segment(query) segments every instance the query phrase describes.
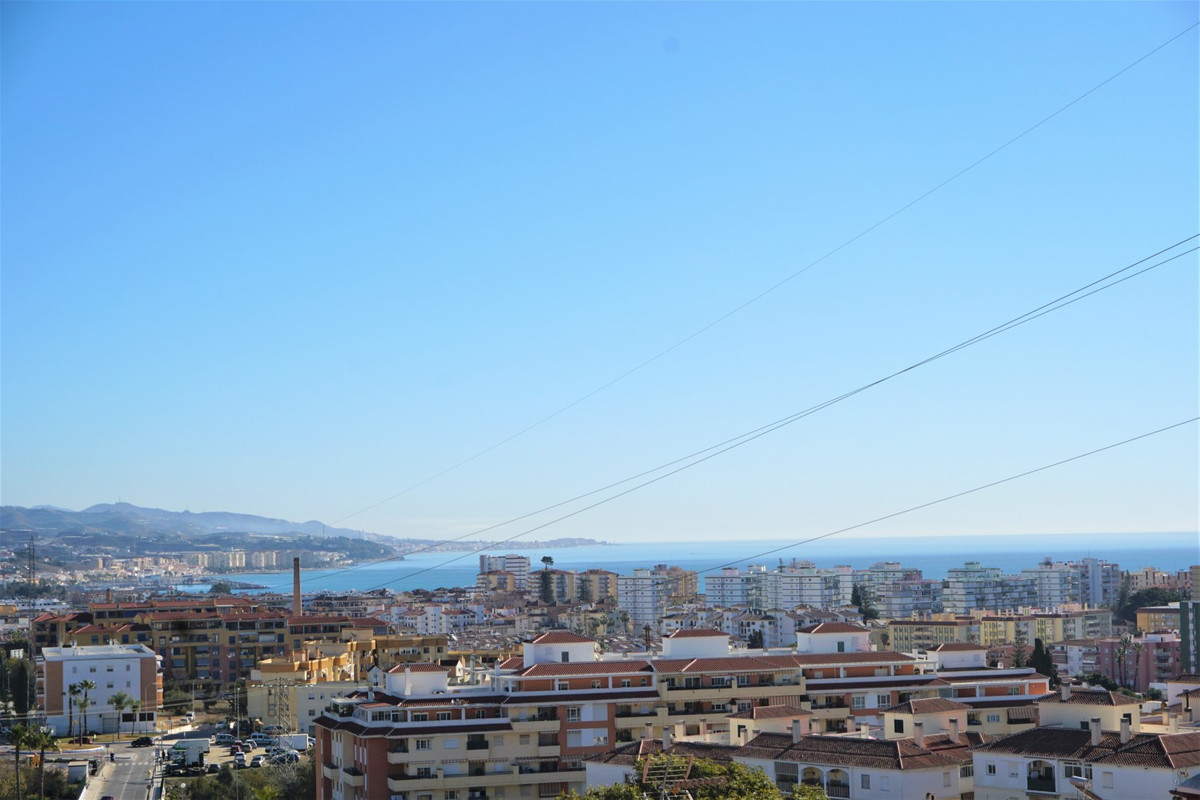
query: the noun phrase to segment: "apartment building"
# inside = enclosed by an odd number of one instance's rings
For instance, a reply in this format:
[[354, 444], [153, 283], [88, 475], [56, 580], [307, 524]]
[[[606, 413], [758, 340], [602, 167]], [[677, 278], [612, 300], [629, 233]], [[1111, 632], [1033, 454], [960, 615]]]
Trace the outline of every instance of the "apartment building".
[[957, 642], [978, 642], [980, 635], [980, 622], [969, 616], [957, 617], [953, 615], [939, 614], [921, 618], [888, 620], [887, 627], [890, 648], [905, 653], [930, 650], [942, 644]]
[[1076, 796], [1106, 798], [1165, 798], [1176, 785], [1200, 773], [1200, 732], [1145, 733], [1136, 700], [1103, 690], [1079, 691], [1064, 687], [1061, 694], [1049, 695], [1038, 702], [1039, 727], [980, 745], [974, 750], [973, 765], [976, 799], [987, 800]]
[[1181, 628], [1182, 615], [1180, 603], [1173, 603], [1169, 605], [1138, 608], [1136, 612], [1136, 624], [1139, 631], [1155, 632], [1160, 631], [1172, 631], [1179, 632]]
[[792, 709], [790, 719], [803, 718], [807, 731], [827, 734], [881, 725], [885, 710], [912, 700], [947, 696], [968, 707], [966, 727], [973, 728], [970, 716], [1022, 707], [1047, 690], [1046, 678], [1030, 670], [986, 670], [974, 654], [948, 654], [930, 659], [868, 650], [866, 628], [826, 623], [798, 633], [797, 650], [784, 653], [731, 651], [728, 633], [710, 629], [680, 629], [664, 639], [658, 656], [600, 658], [595, 641], [567, 631], [551, 631], [522, 646], [522, 655], [496, 664], [481, 685], [452, 686], [445, 668], [435, 664], [414, 664], [372, 671], [371, 689], [334, 701], [315, 720], [320, 800], [355, 797], [392, 800], [551, 797], [568, 788], [582, 789], [585, 761], [620, 744], [655, 737], [709, 743], [739, 742], [747, 713], [766, 706]]
[[949, 569], [943, 583], [942, 598], [944, 612], [951, 614], [967, 614], [976, 609], [993, 611], [1037, 606], [1037, 592], [1034, 580], [1030, 578], [1004, 575], [1001, 569], [994, 567], [984, 567], [978, 562], [966, 562], [963, 567]]
[[1078, 569], [1068, 564], [1046, 560], [1034, 568], [1022, 569], [1020, 578], [1032, 580], [1034, 586], [1037, 607], [1049, 609], [1069, 604], [1078, 604], [1081, 599], [1081, 577]]
[[[162, 674], [157, 655], [144, 644], [108, 644], [64, 647], [44, 647], [36, 659], [36, 686], [38, 707], [45, 713], [45, 723], [59, 736], [66, 736], [69, 723], [73, 720], [78, 729], [106, 733], [122, 730], [155, 730], [158, 709], [162, 706]], [[87, 691], [88, 708], [81, 711], [69, 689], [89, 680], [94, 686]], [[126, 708], [121, 715], [112, 703], [112, 698], [119, 693], [138, 704], [137, 709]]]
[[1110, 638], [1097, 641], [1096, 672], [1138, 692], [1145, 692], [1154, 684], [1163, 684], [1182, 671], [1181, 640], [1176, 633], [1165, 632], [1124, 639]]
[[517, 554], [494, 555], [482, 554], [479, 558], [479, 573], [500, 572], [506, 572], [512, 576], [513, 585], [516, 590], [521, 591], [529, 587], [529, 580], [531, 563], [529, 557]]
[[744, 570], [725, 568], [720, 573], [705, 576], [705, 597], [708, 605], [725, 607], [742, 606], [757, 609], [790, 609], [801, 606], [823, 609], [835, 608], [849, 604], [853, 591], [854, 573], [850, 567], [818, 568], [808, 561], [794, 561], [791, 565], [769, 570], [763, 565], [750, 565]]
[[659, 620], [664, 616], [668, 606], [694, 600], [698, 595], [698, 573], [674, 566], [658, 565], [650, 569], [635, 569], [633, 575], [618, 575], [617, 580], [617, 598], [619, 607], [627, 612], [632, 623], [639, 627], [649, 624], [657, 631]]
[[1089, 607], [1096, 608], [1106, 606], [1115, 606], [1119, 598], [1122, 581], [1122, 575], [1119, 565], [1099, 559], [1089, 557], [1080, 560], [1068, 562], [1068, 564], [1078, 570], [1080, 583], [1080, 602]]

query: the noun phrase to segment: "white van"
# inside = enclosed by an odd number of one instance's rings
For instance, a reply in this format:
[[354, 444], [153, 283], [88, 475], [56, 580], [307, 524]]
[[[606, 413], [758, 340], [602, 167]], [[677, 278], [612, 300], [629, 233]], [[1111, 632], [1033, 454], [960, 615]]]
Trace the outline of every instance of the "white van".
[[231, 734], [227, 733], [219, 733], [214, 735], [213, 740], [214, 744], [219, 746], [228, 745], [232, 745], [235, 740]]

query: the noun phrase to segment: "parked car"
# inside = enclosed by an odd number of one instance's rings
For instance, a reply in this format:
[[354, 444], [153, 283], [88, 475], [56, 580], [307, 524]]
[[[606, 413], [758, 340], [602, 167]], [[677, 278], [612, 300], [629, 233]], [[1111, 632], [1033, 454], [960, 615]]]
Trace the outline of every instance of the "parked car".
[[71, 739], [69, 743], [76, 744], [93, 744], [93, 737], [84, 735], [80, 735], [82, 736], [77, 736]]
[[148, 747], [153, 746], [154, 742], [152, 737], [146, 736], [135, 738], [131, 743], [130, 747]]
[[250, 763], [250, 767], [255, 768], [262, 767], [266, 759], [264, 755], [260, 754], [253, 757]]
[[280, 764], [285, 763], [294, 763], [299, 761], [299, 753], [294, 750], [289, 750], [274, 754], [270, 759], [271, 762]]
[[217, 763], [213, 762], [206, 765], [206, 774], [215, 774], [220, 772], [221, 766]]

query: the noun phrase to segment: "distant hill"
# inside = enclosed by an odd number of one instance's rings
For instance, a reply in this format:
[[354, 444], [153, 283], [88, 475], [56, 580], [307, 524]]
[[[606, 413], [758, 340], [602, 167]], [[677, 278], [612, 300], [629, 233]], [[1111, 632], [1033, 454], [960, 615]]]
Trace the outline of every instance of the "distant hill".
[[197, 535], [235, 533], [265, 534], [290, 537], [317, 536], [365, 538], [359, 531], [342, 528], [328, 528], [318, 521], [298, 523], [285, 520], [227, 512], [176, 512], [153, 508], [145, 508], [126, 503], [95, 505], [80, 511], [44, 506], [29, 508], [14, 506], [0, 506], [0, 529], [8, 531], [26, 530], [53, 535], [68, 533], [172, 534]]

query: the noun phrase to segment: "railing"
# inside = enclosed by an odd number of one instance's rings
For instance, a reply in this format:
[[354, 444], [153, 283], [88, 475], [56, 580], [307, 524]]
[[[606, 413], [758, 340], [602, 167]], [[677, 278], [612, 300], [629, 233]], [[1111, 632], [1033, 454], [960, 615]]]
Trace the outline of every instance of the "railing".
[[843, 783], [828, 783], [825, 788], [828, 798], [850, 798], [850, 788], [849, 784]]
[[487, 750], [490, 744], [485, 740], [481, 741], [468, 741], [466, 745], [466, 750]]
[[1027, 790], [1031, 792], [1053, 793], [1057, 793], [1056, 784], [1055, 780], [1052, 778], [1029, 777], [1027, 781]]

